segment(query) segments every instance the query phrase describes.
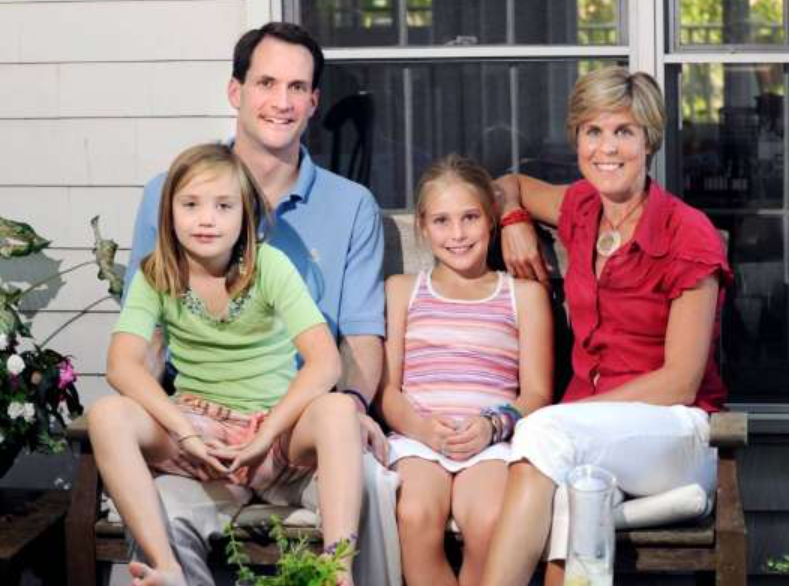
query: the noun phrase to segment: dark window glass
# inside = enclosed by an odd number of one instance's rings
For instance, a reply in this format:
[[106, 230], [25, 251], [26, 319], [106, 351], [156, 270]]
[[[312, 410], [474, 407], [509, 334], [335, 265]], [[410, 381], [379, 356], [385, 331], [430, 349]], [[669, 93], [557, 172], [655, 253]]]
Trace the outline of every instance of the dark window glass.
[[[549, 62], [383, 63], [335, 63], [328, 66], [322, 88], [320, 109], [306, 137], [313, 156], [321, 164], [369, 185], [383, 208], [400, 209], [413, 207], [413, 188], [420, 175], [431, 162], [451, 152], [460, 153], [480, 161], [495, 176], [516, 170], [554, 182], [566, 183], [578, 177], [575, 155], [568, 144], [564, 130], [568, 96], [580, 72], [614, 61], [566, 61]], [[333, 120], [349, 101], [352, 105], [346, 123], [337, 130]], [[369, 174], [357, 175], [359, 162], [366, 154], [370, 161]]]
[[782, 208], [784, 204], [785, 162], [785, 79], [784, 66], [771, 64], [752, 65], [686, 64], [681, 69], [680, 105], [668, 108], [675, 116], [678, 109], [682, 116], [671, 125], [680, 127], [678, 149], [669, 151], [674, 160], [684, 196], [691, 204], [704, 208]]
[[737, 45], [778, 45], [787, 43], [786, 29], [784, 22], [784, 0], [679, 0], [680, 29], [679, 42], [681, 46], [730, 44]]
[[710, 64], [685, 64], [681, 69], [670, 69], [667, 78], [667, 98], [670, 117], [667, 138], [667, 172], [670, 188], [691, 204], [707, 212], [717, 227], [729, 233], [729, 259], [736, 276], [734, 287], [729, 291], [723, 325], [723, 371], [735, 401], [785, 401], [785, 388], [780, 388], [789, 374], [789, 318], [787, 244], [789, 225], [786, 150], [787, 73], [783, 65], [759, 64], [732, 65]]
[[301, 0], [298, 4], [300, 13], [292, 15], [314, 33], [325, 47], [442, 45], [553, 44], [588, 45], [613, 45], [622, 43], [619, 33], [620, 17], [616, 0], [328, 0]]

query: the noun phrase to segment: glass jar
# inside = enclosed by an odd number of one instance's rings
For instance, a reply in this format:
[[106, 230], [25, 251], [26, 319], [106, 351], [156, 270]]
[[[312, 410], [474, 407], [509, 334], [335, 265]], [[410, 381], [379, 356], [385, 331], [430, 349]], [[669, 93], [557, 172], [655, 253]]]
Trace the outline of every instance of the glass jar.
[[565, 570], [564, 586], [612, 586], [613, 582], [615, 539], [615, 532], [613, 510], [613, 499], [617, 480], [610, 472], [593, 465], [584, 465], [575, 468], [569, 473], [567, 480], [570, 520], [568, 549]]

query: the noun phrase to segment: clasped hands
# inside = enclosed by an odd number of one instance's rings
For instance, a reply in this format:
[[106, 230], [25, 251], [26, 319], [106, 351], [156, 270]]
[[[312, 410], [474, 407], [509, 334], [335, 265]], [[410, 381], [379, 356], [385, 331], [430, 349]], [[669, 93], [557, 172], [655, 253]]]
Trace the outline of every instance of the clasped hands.
[[260, 433], [246, 443], [231, 446], [216, 439], [205, 440], [198, 434], [183, 438], [179, 443], [180, 453], [176, 458], [181, 466], [187, 469], [198, 479], [204, 481], [215, 479], [229, 479], [244, 484], [246, 473], [245, 467], [259, 463], [265, 456], [271, 447], [272, 442]]
[[450, 459], [460, 461], [468, 459], [477, 454], [490, 445], [493, 429], [489, 420], [481, 416], [474, 416], [462, 420], [441, 416], [426, 417], [423, 436], [418, 439], [436, 451]]

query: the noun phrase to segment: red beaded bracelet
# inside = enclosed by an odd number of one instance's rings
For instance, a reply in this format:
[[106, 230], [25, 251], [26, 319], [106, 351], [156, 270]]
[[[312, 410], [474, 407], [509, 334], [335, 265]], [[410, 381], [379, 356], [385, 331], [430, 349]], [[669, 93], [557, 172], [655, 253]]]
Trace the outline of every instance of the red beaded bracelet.
[[531, 215], [525, 210], [521, 208], [517, 208], [509, 212], [502, 217], [500, 222], [500, 226], [505, 227], [517, 223], [527, 222], [531, 222]]

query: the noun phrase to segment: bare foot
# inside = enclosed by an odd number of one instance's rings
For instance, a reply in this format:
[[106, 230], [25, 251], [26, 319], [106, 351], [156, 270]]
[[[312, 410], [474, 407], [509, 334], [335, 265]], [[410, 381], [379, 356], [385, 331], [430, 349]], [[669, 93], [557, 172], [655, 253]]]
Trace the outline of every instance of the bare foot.
[[169, 569], [155, 569], [143, 563], [133, 561], [129, 563], [129, 571], [133, 578], [132, 586], [188, 586], [180, 568], [176, 567]]

